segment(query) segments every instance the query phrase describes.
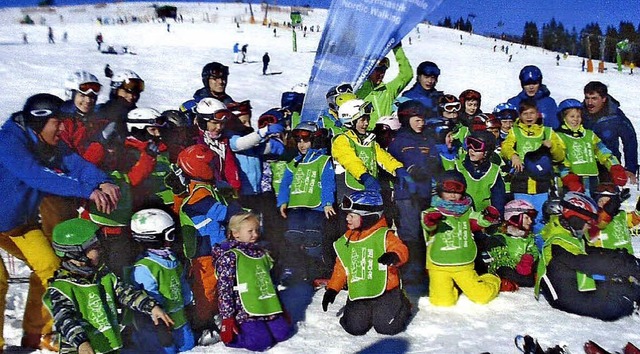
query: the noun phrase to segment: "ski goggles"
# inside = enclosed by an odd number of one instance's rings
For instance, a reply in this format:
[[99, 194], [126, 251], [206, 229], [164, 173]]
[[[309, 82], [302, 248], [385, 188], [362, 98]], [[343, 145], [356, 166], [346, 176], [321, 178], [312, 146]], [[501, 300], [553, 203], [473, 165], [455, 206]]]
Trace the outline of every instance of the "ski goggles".
[[344, 83], [335, 87], [335, 94], [353, 93], [353, 88], [350, 84], [346, 83]]
[[97, 96], [99, 93], [101, 89], [102, 84], [95, 82], [85, 82], [87, 83], [83, 83], [79, 84], [78, 88], [78, 92], [86, 96], [91, 95]]
[[379, 61], [374, 69], [374, 70], [385, 71], [390, 67], [390, 62], [388, 58], [385, 57]]
[[275, 124], [279, 123], [279, 118], [274, 115], [268, 114], [264, 114], [259, 117], [258, 122], [258, 128], [260, 129], [265, 127], [271, 124]]
[[139, 242], [158, 242], [156, 241], [175, 242], [175, 226], [171, 226], [157, 234], [153, 233], [152, 234], [132, 233], [132, 237]]
[[467, 148], [476, 151], [481, 152], [486, 151], [486, 146], [485, 142], [472, 136], [467, 136], [465, 139], [465, 144]]
[[133, 78], [131, 79], [125, 79], [122, 83], [119, 88], [121, 88], [126, 91], [130, 93], [140, 93], [144, 91], [145, 87], [144, 81], [140, 79]]
[[162, 115], [154, 118], [150, 118], [146, 120], [142, 119], [126, 119], [127, 124], [128, 123], [133, 123], [145, 126], [156, 127], [166, 127], [168, 123], [167, 117]]
[[310, 141], [314, 134], [310, 131], [306, 130], [294, 130], [293, 129], [292, 134], [293, 137], [296, 142], [305, 141]]
[[363, 216], [381, 212], [382, 206], [380, 205], [367, 205], [354, 202], [348, 195], [345, 195], [342, 200], [340, 207], [343, 211], [352, 212]]
[[211, 121], [217, 123], [223, 123], [232, 118], [233, 114], [230, 110], [226, 109], [223, 109], [216, 111], [213, 113], [207, 114], [197, 113], [197, 117], [202, 119], [206, 121]]
[[518, 118], [518, 114], [516, 111], [510, 110], [502, 110], [504, 111], [496, 112], [494, 113], [495, 117], [499, 119], [500, 120], [510, 120], [514, 121]]
[[460, 102], [453, 102], [451, 103], [446, 103], [441, 105], [442, 109], [447, 112], [450, 113], [452, 113], [460, 111], [461, 107], [461, 106]]
[[422, 75], [429, 76], [433, 76], [438, 77], [440, 74], [440, 70], [438, 67], [430, 66], [425, 66], [420, 70], [419, 74]]
[[234, 102], [227, 104], [227, 108], [235, 114], [238, 115], [250, 115], [252, 107], [250, 103], [250, 100], [244, 100], [246, 101], [238, 102]]
[[443, 192], [464, 194], [465, 189], [465, 185], [462, 183], [458, 181], [452, 180], [446, 180], [442, 182], [441, 183], [441, 188]]
[[505, 208], [505, 214], [508, 213], [517, 213], [519, 217], [519, 221], [521, 222], [522, 215], [526, 214], [527, 215], [534, 221], [538, 214], [538, 211], [534, 209], [523, 208], [519, 208], [515, 207], [517, 208]]
[[358, 113], [355, 114], [352, 120], [354, 122], [364, 116], [368, 116], [372, 114], [374, 110], [372, 103], [368, 102], [366, 102], [360, 106], [359, 109]]

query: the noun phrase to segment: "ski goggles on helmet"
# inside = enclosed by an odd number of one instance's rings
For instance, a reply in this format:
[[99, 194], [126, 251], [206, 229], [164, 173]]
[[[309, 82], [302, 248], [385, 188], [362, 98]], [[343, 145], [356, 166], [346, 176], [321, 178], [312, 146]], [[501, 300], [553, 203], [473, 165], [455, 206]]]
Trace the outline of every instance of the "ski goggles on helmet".
[[139, 242], [155, 242], [159, 241], [174, 242], [175, 240], [175, 226], [171, 226], [159, 233], [147, 233], [149, 234], [142, 233], [138, 233], [132, 232], [132, 238]]
[[165, 127], [168, 125], [168, 121], [166, 116], [161, 116], [155, 117], [156, 118], [143, 119], [126, 119], [127, 124], [128, 123], [132, 123], [153, 127], [161, 127], [159, 128]]
[[268, 114], [264, 114], [259, 117], [258, 122], [258, 128], [260, 129], [265, 127], [271, 124], [275, 124], [279, 123], [279, 118], [274, 115]]
[[311, 139], [314, 135], [311, 131], [305, 130], [294, 130], [293, 129], [292, 134], [293, 137], [296, 142], [305, 141], [310, 141]]
[[479, 101], [481, 100], [481, 94], [477, 91], [469, 89], [470, 90], [466, 90], [461, 94], [461, 98], [462, 98], [466, 101], [474, 100]]
[[447, 112], [450, 113], [459, 112], [461, 108], [461, 106], [460, 102], [454, 102], [450, 103], [445, 103], [441, 105], [442, 109]]
[[446, 180], [441, 182], [441, 189], [443, 192], [464, 194], [465, 189], [465, 185], [462, 183], [458, 181], [454, 180]]
[[360, 106], [358, 112], [353, 116], [352, 121], [356, 121], [364, 116], [368, 116], [372, 114], [374, 110], [372, 103], [368, 102], [366, 102]]
[[522, 225], [522, 216], [526, 214], [527, 215], [533, 220], [535, 220], [538, 214], [538, 211], [534, 209], [524, 208], [505, 208], [505, 213], [509, 212], [510, 213], [517, 213], [518, 220], [517, 220], [519, 224], [517, 225]]
[[353, 93], [353, 87], [350, 85], [352, 84], [344, 83], [335, 87], [335, 94]]
[[352, 212], [363, 216], [373, 214], [378, 214], [382, 211], [381, 206], [377, 205], [369, 205], [357, 203], [352, 200], [348, 195], [345, 195], [342, 200], [340, 207], [343, 210], [347, 212]]
[[95, 82], [85, 82], [87, 83], [83, 83], [79, 84], [78, 88], [78, 92], [79, 92], [84, 95], [92, 95], [97, 96], [99, 93], [101, 89], [102, 84]]
[[217, 111], [209, 114], [197, 113], [197, 117], [202, 119], [206, 121], [211, 121], [217, 123], [223, 123], [232, 118], [233, 117], [233, 113], [229, 110], [225, 109], [221, 109]]
[[250, 100], [244, 100], [246, 101], [238, 102], [234, 102], [227, 104], [227, 108], [235, 114], [240, 115], [250, 115], [252, 107], [250, 103]]
[[433, 76], [438, 77], [440, 74], [440, 70], [439, 68], [434, 66], [430, 66], [424, 65], [420, 70], [419, 74], [422, 75], [429, 76]]
[[481, 152], [486, 151], [486, 147], [487, 147], [485, 142], [472, 136], [467, 136], [465, 139], [465, 144], [467, 148], [476, 151]]
[[496, 112], [494, 113], [495, 117], [500, 120], [510, 120], [514, 121], [518, 118], [518, 114], [516, 111], [510, 110], [502, 110], [504, 111]]
[[374, 70], [379, 71], [386, 71], [390, 66], [390, 62], [388, 58], [384, 57], [377, 63], [374, 69]]
[[145, 84], [143, 80], [135, 78], [130, 78], [132, 79], [125, 79], [120, 86], [122, 89], [130, 93], [139, 93], [143, 92], [145, 88]]

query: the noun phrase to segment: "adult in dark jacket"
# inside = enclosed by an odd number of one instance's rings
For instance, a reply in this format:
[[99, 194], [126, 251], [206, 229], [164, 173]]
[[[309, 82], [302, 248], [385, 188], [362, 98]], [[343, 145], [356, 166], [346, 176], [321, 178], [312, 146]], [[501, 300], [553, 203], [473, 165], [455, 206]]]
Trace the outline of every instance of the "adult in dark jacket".
[[437, 85], [438, 79], [441, 71], [435, 63], [429, 61], [425, 61], [420, 63], [417, 69], [417, 79], [415, 84], [408, 90], [403, 93], [403, 96], [418, 101], [423, 104], [426, 109], [425, 119], [433, 118], [438, 116], [438, 102], [440, 97], [443, 96], [443, 92], [436, 90], [435, 86]]
[[598, 207], [593, 200], [582, 193], [569, 192], [564, 195], [560, 205], [561, 214], [551, 219], [541, 232], [545, 241], [537, 272], [537, 281], [535, 289], [536, 298], [541, 291], [551, 306], [557, 309], [578, 315], [592, 317], [607, 321], [612, 321], [633, 314], [640, 299], [640, 261], [623, 249], [615, 250], [586, 246], [584, 237], [589, 237], [589, 228], [596, 223]]
[[202, 81], [204, 86], [196, 91], [193, 95], [195, 101], [194, 105], [202, 99], [206, 97], [212, 97], [222, 102], [226, 105], [235, 101], [226, 93], [226, 89], [228, 81], [229, 71], [228, 67], [218, 62], [210, 62], [204, 66], [201, 73]]
[[412, 194], [403, 183], [398, 182], [394, 184], [396, 206], [399, 214], [398, 235], [409, 248], [410, 257], [403, 273], [403, 280], [420, 284], [424, 278], [425, 257], [426, 252], [420, 219], [421, 211], [429, 207], [431, 203], [432, 180], [436, 173], [442, 170], [441, 161], [433, 141], [423, 133], [426, 109], [419, 101], [412, 100], [401, 103], [397, 112], [401, 127], [388, 149], [389, 153], [406, 167], [416, 186], [416, 193]]
[[609, 95], [607, 86], [601, 82], [597, 81], [593, 81], [584, 86], [584, 99], [583, 124], [585, 128], [593, 130], [611, 152], [622, 162], [619, 141], [622, 140], [624, 156], [624, 166], [629, 179], [633, 184], [637, 183], [636, 176], [638, 169], [638, 154], [637, 156], [638, 145], [636, 133], [632, 123], [620, 108], [619, 102]]
[[[27, 100], [22, 112], [15, 113], [0, 129], [0, 146], [5, 153], [0, 154], [0, 192], [4, 197], [0, 207], [0, 247], [25, 263], [33, 270], [23, 322], [24, 336], [22, 340], [22, 347], [35, 349], [46, 347], [50, 349], [51, 317], [43, 307], [41, 301], [47, 282], [59, 265], [59, 260], [55, 255], [50, 242], [37, 225], [38, 207], [44, 195], [51, 194], [69, 197], [77, 197], [92, 200], [102, 211], [111, 212], [119, 198], [119, 191], [100, 170], [70, 150], [60, 139], [60, 133], [64, 128], [58, 117], [62, 99], [49, 94], [37, 94]], [[0, 317], [4, 320], [5, 298], [7, 291], [7, 274], [4, 265], [0, 263]], [[0, 336], [0, 345], [5, 343]], [[3, 326], [0, 322], [0, 335]]]
[[543, 77], [541, 71], [538, 67], [531, 65], [527, 65], [521, 69], [519, 77], [523, 90], [517, 95], [509, 99], [507, 103], [513, 104], [515, 107], [519, 107], [521, 101], [531, 98], [535, 100], [538, 111], [541, 116], [543, 125], [556, 130], [560, 125], [557, 115], [557, 105], [554, 99], [550, 97], [550, 92], [546, 86], [542, 82]]

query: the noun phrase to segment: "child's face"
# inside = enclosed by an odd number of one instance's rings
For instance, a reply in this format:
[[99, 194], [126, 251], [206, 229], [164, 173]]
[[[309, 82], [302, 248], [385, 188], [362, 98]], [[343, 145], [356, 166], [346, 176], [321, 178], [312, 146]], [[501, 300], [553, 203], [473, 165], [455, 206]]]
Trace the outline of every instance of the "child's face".
[[530, 108], [525, 110], [520, 114], [520, 119], [524, 124], [529, 125], [535, 124], [538, 119], [538, 110], [534, 108]]
[[360, 215], [353, 213], [348, 213], [346, 217], [347, 227], [350, 230], [359, 229], [362, 225], [362, 218]]
[[160, 128], [156, 127], [147, 127], [146, 129], [149, 135], [155, 137], [159, 137], [161, 136], [161, 132]]
[[461, 193], [449, 192], [444, 191], [442, 192], [441, 193], [441, 198], [446, 201], [458, 201], [462, 198], [462, 194]]
[[569, 128], [574, 129], [578, 128], [582, 122], [581, 111], [582, 110], [576, 109], [576, 108], [566, 109], [564, 118], [565, 122]]
[[90, 261], [90, 265], [94, 267], [98, 266], [100, 262], [100, 252], [98, 247], [94, 247], [93, 249], [87, 250], [85, 254]]
[[456, 122], [458, 118], [458, 113], [457, 111], [453, 112], [449, 112], [445, 110], [442, 112], [442, 116], [446, 119], [454, 119]]
[[512, 120], [501, 120], [501, 130], [506, 133], [507, 133], [510, 131], [513, 126], [514, 121]]
[[478, 108], [478, 101], [476, 100], [466, 100], [465, 103], [465, 112], [470, 115], [474, 115], [476, 112]]
[[369, 124], [370, 118], [368, 115], [364, 115], [356, 121], [355, 125], [355, 129], [358, 133], [363, 134], [365, 134], [368, 126]]
[[525, 230], [530, 230], [533, 223], [533, 221], [529, 215], [527, 214], [523, 214], [522, 217], [522, 228]]
[[409, 119], [409, 125], [412, 130], [417, 133], [421, 133], [423, 131], [424, 125], [424, 121], [422, 117], [418, 116], [414, 116]]
[[453, 137], [453, 132], [448, 132], [445, 138], [445, 142], [446, 146], [450, 149], [452, 146], [454, 138]]
[[482, 151], [476, 151], [470, 148], [469, 147], [468, 152], [470, 161], [475, 162], [481, 161], [485, 156], [486, 154], [486, 152]]
[[611, 199], [611, 197], [607, 196], [603, 196], [599, 198], [597, 202], [599, 208], [603, 208]]
[[246, 243], [252, 243], [256, 242], [259, 238], [259, 225], [258, 221], [251, 219], [247, 219], [241, 223], [237, 231], [232, 231], [233, 238], [238, 241]]
[[311, 146], [311, 141], [308, 139], [298, 139], [297, 142], [297, 147], [300, 153], [303, 155], [307, 153]]
[[224, 128], [224, 124], [225, 123], [212, 121], [210, 120], [211, 121], [207, 121], [207, 130], [211, 135], [215, 137], [219, 136], [222, 132]]

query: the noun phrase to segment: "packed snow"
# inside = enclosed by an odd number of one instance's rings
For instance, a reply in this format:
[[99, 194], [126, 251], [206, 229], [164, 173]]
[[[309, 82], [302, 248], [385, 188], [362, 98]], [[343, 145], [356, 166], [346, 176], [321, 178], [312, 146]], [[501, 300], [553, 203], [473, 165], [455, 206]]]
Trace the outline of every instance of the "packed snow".
[[[292, 52], [292, 34], [288, 28], [262, 25], [264, 13], [258, 4], [253, 6], [256, 23], [251, 25], [248, 4], [175, 3], [185, 22], [152, 22], [152, 3], [112, 3], [98, 6], [91, 5], [55, 8], [51, 11], [23, 11], [18, 8], [0, 9], [0, 79], [4, 87], [0, 96], [0, 118], [7, 119], [12, 112], [20, 110], [27, 97], [40, 92], [48, 92], [64, 97], [63, 82], [68, 74], [78, 69], [85, 69], [97, 75], [105, 86], [98, 102], [107, 101], [109, 80], [102, 75], [106, 63], [114, 69], [132, 69], [146, 81], [146, 87], [137, 106], [162, 110], [176, 108], [202, 86], [200, 72], [203, 65], [214, 60], [230, 65], [228, 93], [238, 101], [250, 98], [255, 117], [270, 108], [278, 106], [281, 93], [308, 79], [321, 33], [308, 31], [297, 35], [297, 52]], [[282, 291], [282, 299], [297, 324], [294, 336], [271, 349], [270, 353], [516, 353], [513, 336], [526, 333], [538, 338], [544, 348], [557, 344], [565, 345], [574, 353], [581, 353], [584, 342], [591, 339], [612, 351], [619, 350], [629, 341], [640, 345], [640, 316], [636, 315], [610, 323], [569, 314], [552, 309], [545, 300], [535, 301], [532, 289], [522, 289], [514, 293], [503, 293], [489, 305], [475, 305], [463, 296], [455, 307], [434, 308], [424, 294], [409, 288], [415, 315], [406, 331], [396, 336], [379, 335], [372, 330], [366, 336], [354, 337], [343, 331], [338, 322], [342, 305], [346, 302], [346, 293], [342, 291], [326, 313], [321, 308], [323, 289], [314, 293], [306, 287], [294, 287]], [[482, 93], [482, 110], [487, 111], [521, 91], [517, 74], [524, 65], [533, 64], [542, 68], [545, 82], [557, 102], [567, 98], [583, 99], [582, 88], [590, 80], [603, 81], [629, 117], [640, 130], [639, 76], [629, 74], [628, 69], [619, 74], [609, 62], [605, 74], [581, 72], [581, 58], [570, 56], [556, 65], [556, 53], [443, 28], [421, 24], [402, 41], [414, 69], [423, 60], [435, 61], [442, 70], [437, 88], [456, 95], [470, 87]], [[5, 335], [8, 349], [17, 348], [21, 337], [21, 322], [27, 288], [27, 284], [11, 284], [7, 300]], [[99, 53], [94, 37], [100, 32], [104, 35], [105, 44], [128, 48], [134, 54], [110, 55]], [[327, 10], [312, 10], [303, 16], [304, 25], [324, 27]], [[232, 48], [235, 42], [248, 45], [248, 64], [233, 64]], [[28, 276], [28, 268], [5, 255], [5, 263], [12, 277]], [[211, 347], [198, 347], [190, 352], [242, 352], [219, 343]], [[270, 9], [268, 17], [274, 24], [289, 20], [288, 8], [281, 12]], [[262, 75], [261, 57], [267, 51], [271, 57], [270, 72], [283, 72], [279, 75]], [[126, 16], [129, 24], [100, 25], [96, 19], [101, 16], [111, 23]], [[19, 21], [28, 12], [37, 25], [20, 25]], [[624, 206], [631, 210], [639, 193], [631, 185], [633, 196]], [[56, 44], [47, 44], [48, 25], [53, 28]], [[508, 44], [512, 60], [499, 48]], [[393, 78], [397, 71], [392, 65], [386, 79]], [[145, 22], [131, 23], [131, 15]], [[634, 239], [634, 247], [640, 250], [640, 241]], [[30, 43], [23, 44], [23, 33]], [[68, 39], [63, 41], [65, 31]]]

